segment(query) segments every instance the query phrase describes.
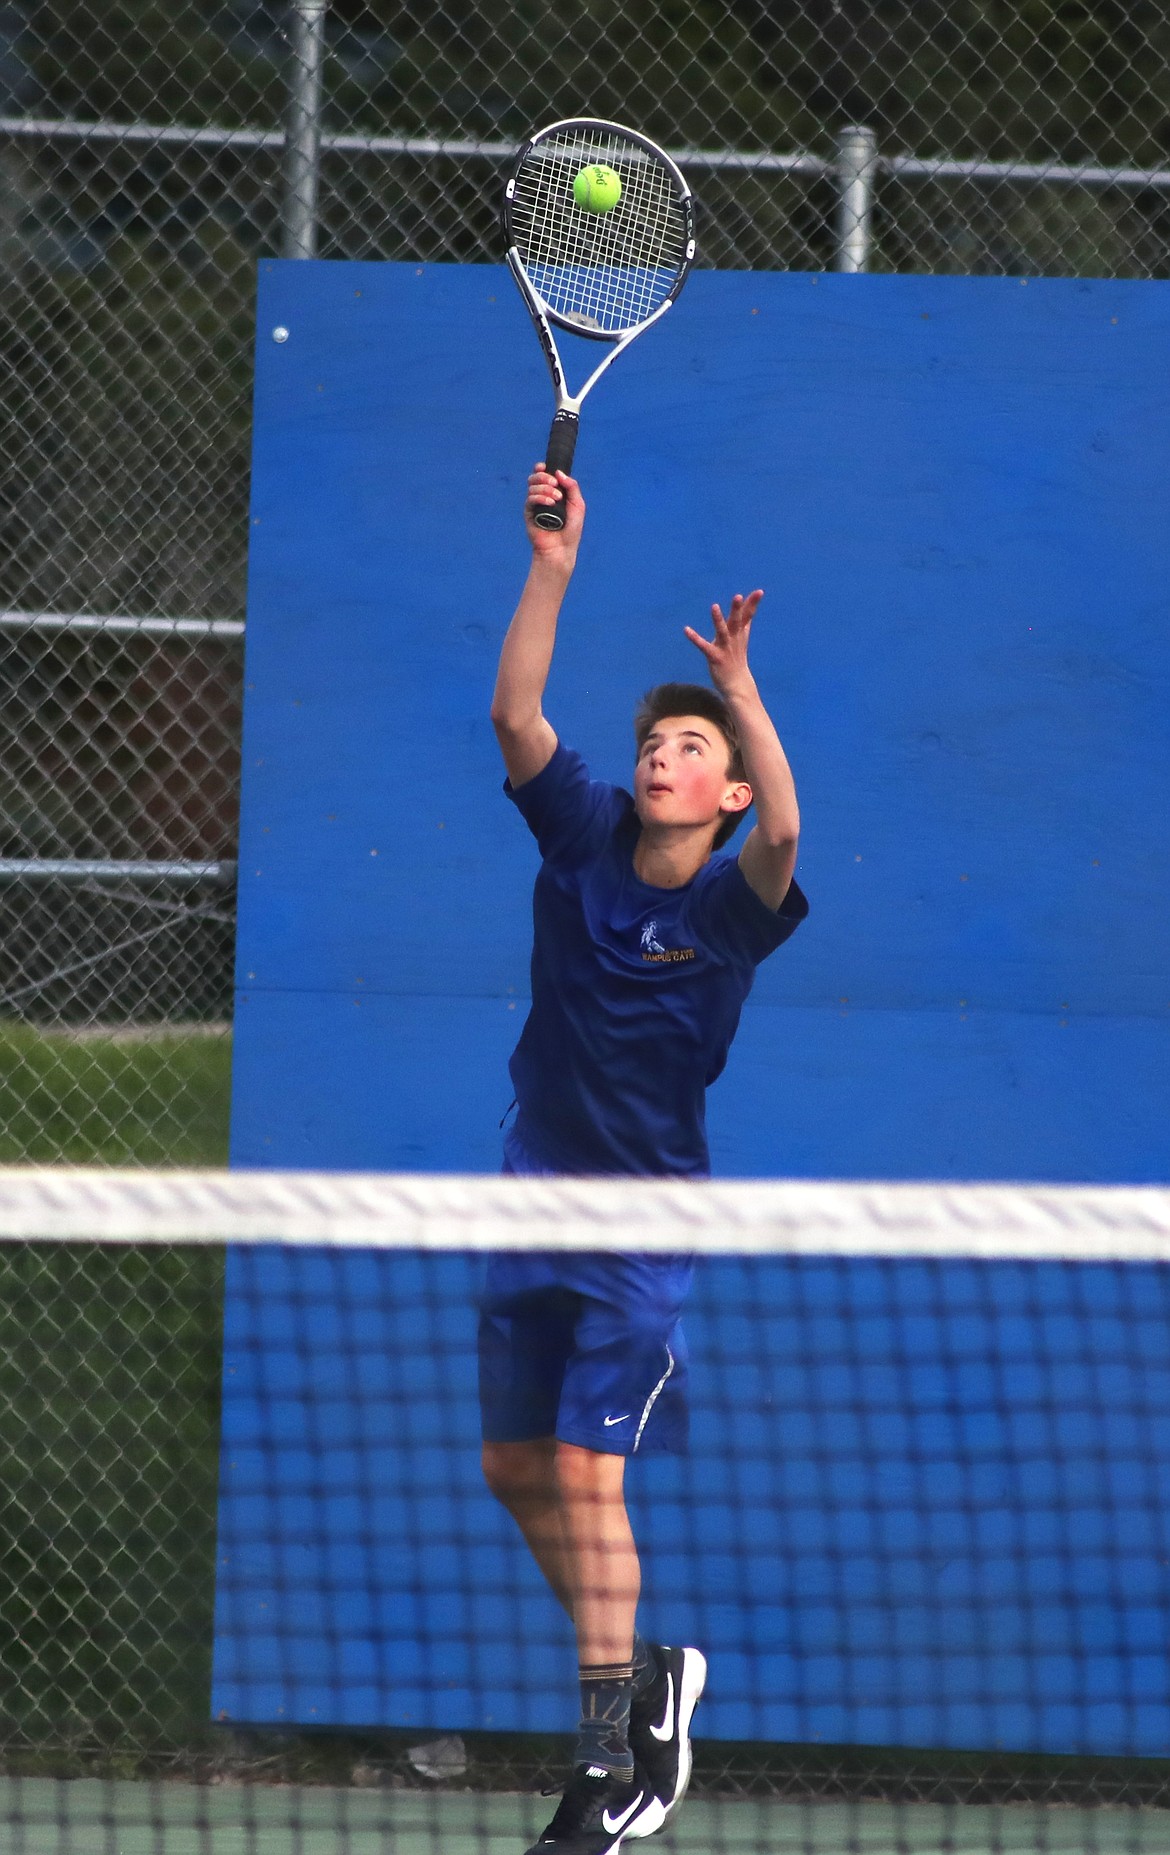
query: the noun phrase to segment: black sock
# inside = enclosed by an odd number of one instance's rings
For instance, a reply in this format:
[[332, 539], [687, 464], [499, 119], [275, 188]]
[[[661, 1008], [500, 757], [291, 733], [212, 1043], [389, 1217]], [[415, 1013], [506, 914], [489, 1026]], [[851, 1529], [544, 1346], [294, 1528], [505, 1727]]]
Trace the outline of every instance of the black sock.
[[579, 1670], [581, 1702], [581, 1713], [574, 1765], [603, 1770], [626, 1781], [632, 1779], [634, 1767], [629, 1744], [629, 1719], [633, 1677], [632, 1664], [582, 1665]]

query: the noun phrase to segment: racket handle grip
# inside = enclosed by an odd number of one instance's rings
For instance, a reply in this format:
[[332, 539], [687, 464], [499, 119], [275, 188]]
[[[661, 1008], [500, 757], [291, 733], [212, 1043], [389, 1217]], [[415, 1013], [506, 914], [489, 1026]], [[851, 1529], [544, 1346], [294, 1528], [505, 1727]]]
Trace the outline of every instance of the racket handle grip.
[[[571, 473], [579, 426], [579, 415], [574, 412], [558, 410], [552, 423], [545, 455], [545, 468], [552, 474], [562, 470], [566, 475]], [[556, 505], [533, 505], [533, 519], [535, 526], [548, 531], [560, 531], [565, 525], [565, 505], [563, 495]]]

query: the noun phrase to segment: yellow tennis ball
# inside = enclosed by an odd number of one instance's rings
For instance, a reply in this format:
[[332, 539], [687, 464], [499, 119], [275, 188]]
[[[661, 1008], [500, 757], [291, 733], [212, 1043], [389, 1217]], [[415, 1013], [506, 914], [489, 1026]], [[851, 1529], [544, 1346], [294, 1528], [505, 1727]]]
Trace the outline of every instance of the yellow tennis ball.
[[581, 169], [575, 177], [573, 185], [574, 199], [579, 207], [590, 213], [605, 213], [611, 211], [621, 198], [622, 186], [618, 174], [611, 167], [600, 164], [591, 164]]

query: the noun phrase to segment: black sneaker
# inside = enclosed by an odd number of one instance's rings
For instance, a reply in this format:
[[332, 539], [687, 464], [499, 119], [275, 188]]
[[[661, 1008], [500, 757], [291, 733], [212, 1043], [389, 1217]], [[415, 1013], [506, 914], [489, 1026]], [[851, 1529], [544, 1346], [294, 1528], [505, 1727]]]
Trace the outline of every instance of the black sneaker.
[[[663, 1811], [662, 1822], [668, 1821], [684, 1797], [691, 1775], [690, 1723], [705, 1684], [707, 1669], [705, 1657], [695, 1647], [675, 1648], [649, 1644], [650, 1652], [659, 1669], [658, 1677], [646, 1692], [632, 1703], [630, 1721], [630, 1742], [640, 1776], [648, 1780]], [[654, 1833], [654, 1828], [635, 1826], [625, 1833], [637, 1838]]]
[[646, 1774], [636, 1770], [632, 1783], [616, 1777], [601, 1767], [580, 1766], [575, 1769], [552, 1821], [526, 1855], [547, 1855], [551, 1849], [558, 1855], [613, 1855], [626, 1835], [648, 1836], [663, 1825], [664, 1811]]

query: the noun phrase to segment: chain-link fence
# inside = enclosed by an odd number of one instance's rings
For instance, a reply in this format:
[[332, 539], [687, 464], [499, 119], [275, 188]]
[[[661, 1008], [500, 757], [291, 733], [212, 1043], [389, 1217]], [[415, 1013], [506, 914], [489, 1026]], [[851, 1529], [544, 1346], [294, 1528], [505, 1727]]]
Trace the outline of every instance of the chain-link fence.
[[228, 1023], [247, 476], [251, 298], [258, 254], [497, 262], [496, 212], [503, 166], [524, 131], [555, 116], [586, 112], [637, 124], [677, 154], [700, 198], [701, 262], [718, 266], [1166, 276], [1170, 270], [1170, 12], [1161, 1], [951, 0], [424, 0], [0, 0], [0, 327], [7, 413], [0, 501], [0, 640], [5, 672], [0, 737], [0, 1154], [167, 1159], [222, 1156], [226, 1113], [226, 1038], [195, 1033]]

